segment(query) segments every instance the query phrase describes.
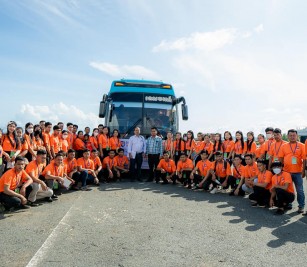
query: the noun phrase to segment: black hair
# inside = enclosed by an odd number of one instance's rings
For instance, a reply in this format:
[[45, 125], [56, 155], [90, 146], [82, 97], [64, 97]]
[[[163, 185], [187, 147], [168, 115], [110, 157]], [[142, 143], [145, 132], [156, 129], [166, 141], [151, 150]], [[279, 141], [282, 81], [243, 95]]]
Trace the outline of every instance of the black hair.
[[94, 137], [94, 131], [98, 131], [99, 133], [99, 129], [98, 128], [94, 128], [92, 132], [92, 136]]
[[261, 158], [257, 159], [257, 164], [264, 164], [262, 165], [266, 166], [266, 160]]
[[124, 149], [123, 148], [119, 148], [118, 151], [118, 153], [124, 151]]
[[191, 133], [191, 139], [189, 139], [191, 140], [187, 139], [187, 143], [188, 141], [191, 148], [192, 142], [194, 139], [194, 132], [192, 130], [188, 130], [190, 131], [187, 131], [187, 133]]
[[187, 157], [187, 154], [184, 152], [180, 154], [180, 157], [183, 156]]
[[[221, 133], [220, 135], [220, 133], [217, 133], [213, 135], [218, 135], [219, 137], [219, 141], [214, 140], [214, 143], [213, 152], [221, 151], [222, 147]], [[216, 150], [216, 145], [218, 141], [218, 146]]]
[[250, 131], [246, 134], [249, 135], [249, 134], [253, 136], [252, 140], [249, 141], [249, 140], [246, 141], [247, 145], [247, 151], [250, 151], [251, 149], [251, 147], [255, 139], [254, 137], [254, 133], [251, 131]]
[[109, 154], [112, 152], [114, 152], [116, 155], [116, 151], [114, 150], [109, 150]]
[[270, 131], [272, 131], [273, 133], [274, 129], [273, 127], [267, 127], [265, 130], [266, 133]]
[[153, 126], [155, 127], [151, 127], [151, 130], [155, 130], [158, 131], [157, 127]]
[[25, 162], [25, 158], [21, 156], [17, 156], [15, 159], [15, 163], [17, 163], [17, 161], [21, 161]]
[[234, 158], [240, 158], [238, 159], [242, 160], [242, 158], [240, 154], [236, 154], [235, 153]]
[[83, 131], [81, 130], [77, 132], [77, 138], [80, 138], [78, 137], [81, 132], [83, 135]]
[[118, 134], [118, 139], [120, 137], [120, 133], [118, 129], [114, 129], [112, 132], [112, 136], [114, 136], [114, 132], [117, 132]]
[[[8, 126], [7, 125], [7, 130], [6, 134], [3, 135], [3, 141], [4, 139], [4, 138], [8, 138], [12, 147], [14, 147], [16, 149], [21, 144], [20, 140], [17, 136], [16, 131], [18, 127], [15, 128], [15, 131], [13, 131], [13, 141], [11, 138], [9, 134]], [[19, 127], [22, 131], [23, 131], [22, 127]], [[17, 125], [14, 121], [15, 126], [17, 126]]]
[[249, 157], [252, 159], [253, 159], [253, 155], [249, 153], [248, 153], [244, 155], [244, 158]]
[[90, 127], [86, 126], [85, 129], [88, 129], [86, 128], [90, 129]]
[[75, 153], [75, 150], [73, 149], [69, 149], [67, 152], [68, 154], [73, 153]]
[[69, 122], [65, 125], [68, 126], [66, 127], [73, 126], [73, 123]]
[[110, 130], [108, 126], [103, 126], [102, 130], [103, 130], [107, 128], [108, 130], [107, 137], [111, 136], [110, 135]]
[[65, 124], [62, 122], [58, 122], [57, 125], [61, 124]]
[[232, 141], [233, 139], [232, 135], [230, 131], [225, 131], [224, 134], [224, 140], [226, 140], [225, 135], [227, 132], [230, 136], [228, 140]]
[[80, 127], [78, 125], [74, 124], [73, 123], [73, 127], [74, 127], [78, 129]]
[[62, 130], [62, 134], [67, 133], [69, 132], [66, 130]]
[[93, 149], [91, 152], [95, 153], [99, 151], [97, 149]]
[[47, 127], [51, 125], [52, 127], [52, 123], [50, 122], [45, 122], [45, 127]]
[[98, 127], [99, 128], [100, 127], [104, 127], [104, 125], [103, 124], [99, 124]]
[[53, 128], [54, 132], [56, 130], [60, 130], [60, 127], [58, 125], [54, 125]]
[[275, 128], [273, 132], [274, 133], [279, 134], [277, 133], [281, 134], [281, 129], [277, 128]]
[[44, 150], [38, 150], [37, 153], [37, 155], [45, 155], [48, 153]]
[[[241, 136], [241, 141], [240, 139], [241, 143], [242, 151], [244, 148], [244, 139], [242, 131], [236, 131], [236, 134], [240, 134]], [[235, 143], [237, 143], [239, 141], [236, 137], [236, 139]]]
[[272, 163], [271, 168], [273, 169], [275, 167], [282, 167], [283, 166], [282, 162], [278, 161], [276, 161]]
[[90, 150], [89, 149], [85, 149], [84, 148], [83, 153], [90, 152]]
[[45, 123], [45, 120], [42, 120], [38, 122], [40, 123], [38, 124]]
[[222, 151], [216, 151], [215, 155], [218, 156], [219, 156], [223, 155]]
[[29, 136], [30, 138], [29, 137], [30, 141], [30, 144], [33, 145], [34, 130], [31, 134], [27, 131], [27, 129], [28, 127], [32, 125], [33, 127], [34, 129], [34, 127], [33, 123], [29, 122], [25, 124], [25, 134]]
[[296, 133], [297, 135], [297, 130], [293, 129], [289, 129], [288, 131], [288, 135], [290, 133]]
[[205, 154], [208, 156], [209, 154], [210, 153], [206, 150], [202, 150], [201, 152], [200, 150], [200, 155]]
[[64, 154], [60, 151], [55, 155], [55, 158], [62, 156], [63, 158]]

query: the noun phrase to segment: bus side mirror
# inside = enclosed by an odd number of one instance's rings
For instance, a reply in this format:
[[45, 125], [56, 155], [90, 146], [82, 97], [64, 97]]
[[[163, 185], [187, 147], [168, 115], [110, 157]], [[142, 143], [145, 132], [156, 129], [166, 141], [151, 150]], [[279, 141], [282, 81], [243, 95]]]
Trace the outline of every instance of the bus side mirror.
[[188, 106], [184, 104], [181, 105], [182, 115], [182, 119], [184, 120], [188, 120]]
[[99, 112], [99, 118], [104, 118], [106, 113], [106, 103], [105, 101], [101, 101], [100, 103]]

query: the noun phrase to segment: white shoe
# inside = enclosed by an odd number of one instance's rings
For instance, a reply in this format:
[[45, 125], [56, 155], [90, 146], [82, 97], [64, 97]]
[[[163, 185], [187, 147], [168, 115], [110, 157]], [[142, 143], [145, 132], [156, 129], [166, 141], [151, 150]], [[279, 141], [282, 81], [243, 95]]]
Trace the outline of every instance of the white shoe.
[[217, 190], [217, 188], [213, 188], [210, 192], [212, 194], [216, 194]]

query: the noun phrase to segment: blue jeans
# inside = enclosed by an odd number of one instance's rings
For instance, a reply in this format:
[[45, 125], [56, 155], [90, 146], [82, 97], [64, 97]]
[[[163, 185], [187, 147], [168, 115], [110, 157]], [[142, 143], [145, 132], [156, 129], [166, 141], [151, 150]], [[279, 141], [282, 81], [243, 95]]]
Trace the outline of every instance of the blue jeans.
[[305, 204], [305, 196], [303, 187], [303, 183], [302, 174], [300, 173], [291, 173], [291, 175], [293, 182], [294, 182], [297, 194], [297, 200], [299, 207], [300, 208], [304, 208]]

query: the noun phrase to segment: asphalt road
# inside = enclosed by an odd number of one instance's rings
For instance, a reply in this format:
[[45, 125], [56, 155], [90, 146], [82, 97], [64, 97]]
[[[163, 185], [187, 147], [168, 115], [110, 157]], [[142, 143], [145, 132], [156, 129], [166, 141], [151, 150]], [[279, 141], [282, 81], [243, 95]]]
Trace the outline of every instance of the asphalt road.
[[295, 209], [282, 216], [274, 216], [272, 210], [250, 207], [249, 200], [222, 194], [213, 195], [203, 192], [194, 192], [178, 186], [168, 185], [157, 185], [153, 183], [137, 183], [124, 182], [114, 184], [102, 185], [90, 192], [74, 192], [65, 194], [56, 202], [13, 214], [0, 214], [0, 267], [27, 266], [55, 267], [64, 266], [80, 266], [133, 267], [144, 266], [148, 267], [171, 266], [275, 266], [305, 266], [307, 261], [307, 218], [297, 214]]

